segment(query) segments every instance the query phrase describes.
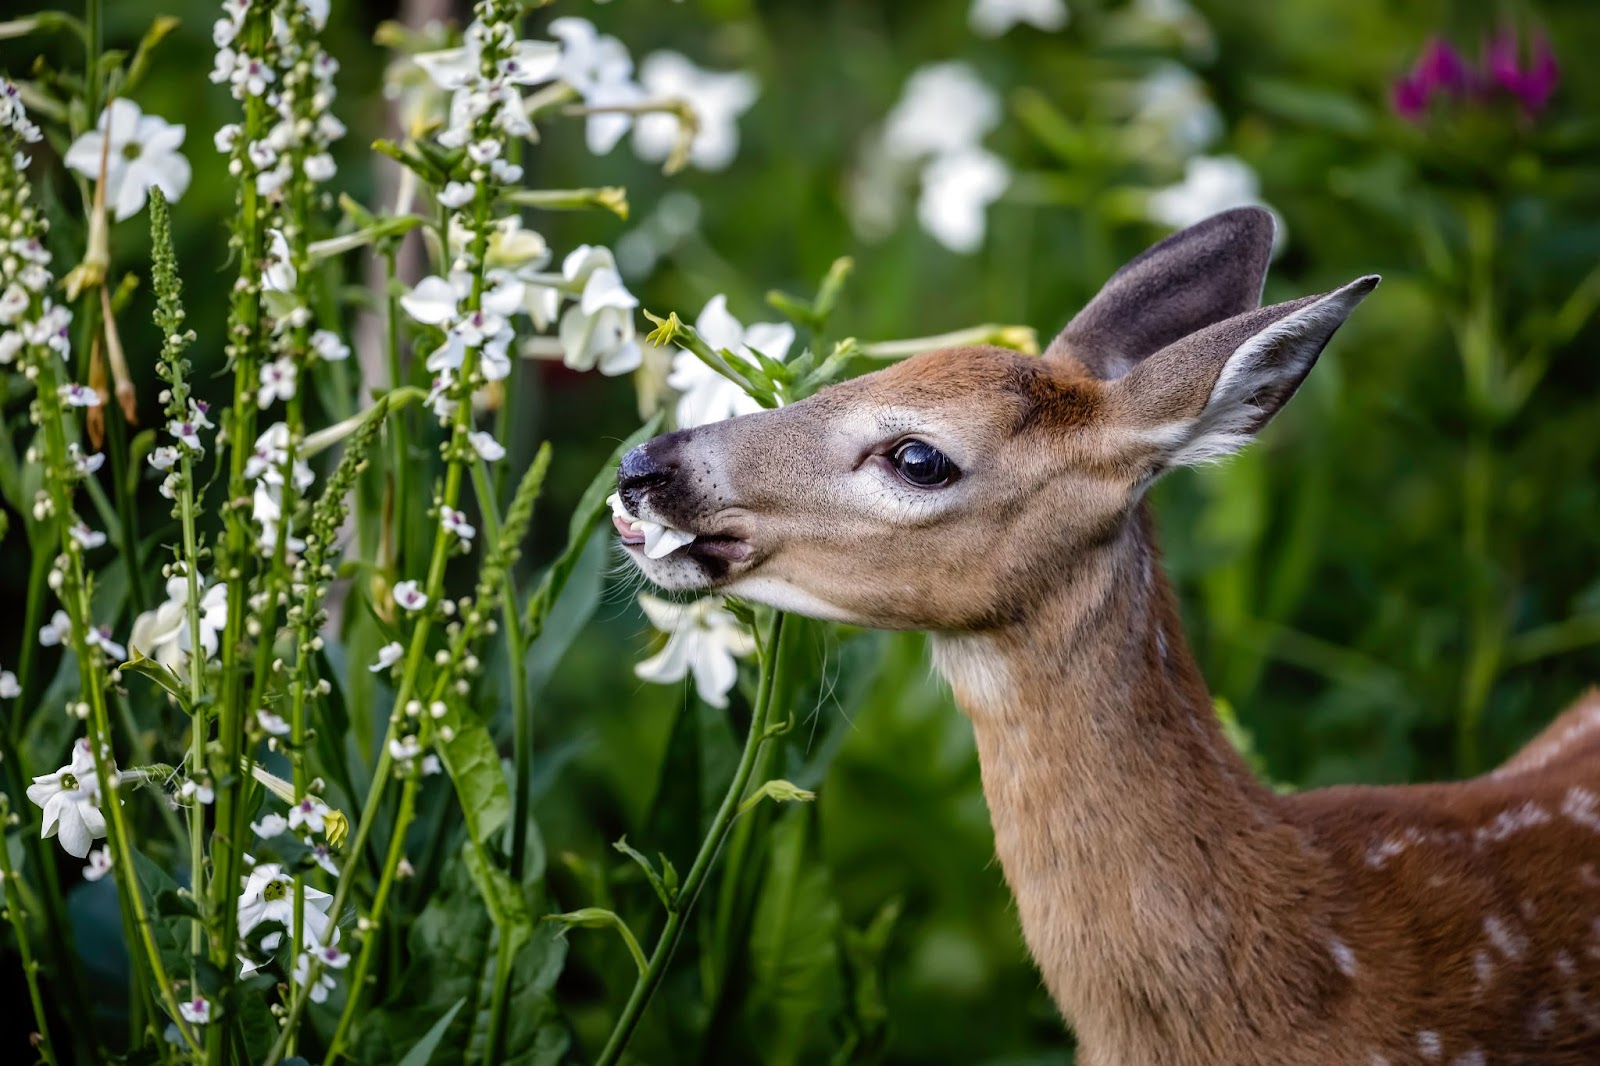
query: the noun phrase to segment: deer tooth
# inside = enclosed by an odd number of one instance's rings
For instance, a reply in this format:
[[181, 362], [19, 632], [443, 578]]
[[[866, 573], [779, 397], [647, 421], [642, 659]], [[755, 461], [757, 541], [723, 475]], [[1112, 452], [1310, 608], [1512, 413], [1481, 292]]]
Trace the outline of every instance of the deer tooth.
[[634, 532], [642, 533], [644, 537], [644, 552], [647, 558], [659, 559], [694, 541], [697, 535], [676, 529], [666, 524], [639, 518], [628, 512], [619, 495], [614, 493], [606, 501], [611, 507], [613, 515], [627, 523]]

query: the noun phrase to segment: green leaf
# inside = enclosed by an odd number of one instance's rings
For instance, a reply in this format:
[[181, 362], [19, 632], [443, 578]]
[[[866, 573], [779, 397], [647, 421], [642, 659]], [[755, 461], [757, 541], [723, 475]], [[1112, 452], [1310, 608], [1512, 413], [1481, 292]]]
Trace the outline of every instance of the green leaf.
[[[473, 883], [468, 862], [446, 862], [440, 882], [409, 929], [405, 974], [380, 1006], [363, 1014], [351, 1062], [398, 1062], [456, 1003], [464, 1001], [433, 1052], [433, 1062], [457, 1064], [481, 1062], [497, 953], [498, 934]], [[554, 987], [566, 959], [566, 946], [553, 928], [537, 925], [512, 962], [504, 1053], [495, 1066], [560, 1066], [571, 1040], [554, 1002]]]
[[146, 677], [177, 700], [186, 713], [193, 715], [194, 708], [190, 700], [187, 688], [172, 670], [159, 662], [147, 658], [136, 652], [134, 658], [120, 665], [120, 669], [124, 672]]
[[454, 783], [472, 841], [481, 847], [505, 823], [511, 812], [511, 796], [494, 742], [485, 723], [471, 717], [461, 716], [453, 737], [441, 746], [444, 762]]
[[764, 1063], [780, 1066], [816, 1060], [823, 1053], [826, 1028], [816, 1022], [833, 1015], [842, 997], [838, 978], [837, 933], [840, 923], [839, 908], [828, 880], [827, 866], [815, 852], [813, 808], [801, 808], [782, 818], [773, 830], [769, 860], [762, 892], [752, 920], [749, 943], [750, 987], [747, 1016], [759, 1038]]
[[[672, 869], [671, 876], [673, 885], [669, 888], [663, 877], [658, 873], [648, 858], [627, 843], [626, 836], [612, 844], [614, 849], [633, 859], [643, 871], [647, 879], [665, 907], [670, 911], [674, 908], [676, 899], [677, 877], [676, 870]], [[663, 854], [662, 859], [666, 868], [671, 869], [670, 864]]]
[[399, 1066], [426, 1066], [434, 1051], [438, 1047], [451, 1023], [466, 1003], [466, 997], [461, 997], [407, 1053], [400, 1061]]
[[616, 470], [623, 456], [634, 447], [655, 435], [661, 424], [663, 415], [658, 413], [620, 444], [597, 472], [580, 499], [569, 522], [568, 541], [560, 556], [553, 562], [529, 600], [526, 610], [526, 641], [530, 644], [541, 634], [545, 620], [564, 587], [593, 533], [609, 510], [606, 499], [615, 489]]

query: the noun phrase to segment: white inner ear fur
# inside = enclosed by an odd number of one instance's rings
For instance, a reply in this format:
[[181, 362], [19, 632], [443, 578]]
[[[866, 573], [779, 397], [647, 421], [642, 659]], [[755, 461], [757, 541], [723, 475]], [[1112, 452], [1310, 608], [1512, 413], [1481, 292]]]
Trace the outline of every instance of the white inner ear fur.
[[1241, 450], [1295, 388], [1330, 337], [1369, 290], [1358, 282], [1339, 290], [1283, 318], [1248, 339], [1229, 356], [1197, 420], [1173, 426], [1156, 427], [1157, 437], [1173, 433], [1175, 447], [1168, 460], [1169, 465], [1198, 465], [1218, 461]]

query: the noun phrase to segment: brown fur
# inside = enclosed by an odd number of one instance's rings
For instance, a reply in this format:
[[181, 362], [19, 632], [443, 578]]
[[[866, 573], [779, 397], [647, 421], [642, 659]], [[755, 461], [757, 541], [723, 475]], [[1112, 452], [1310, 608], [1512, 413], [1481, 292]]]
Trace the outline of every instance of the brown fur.
[[[1258, 782], [1223, 737], [1160, 565], [1142, 495], [1154, 474], [1176, 463], [1206, 461], [1239, 446], [1290, 398], [1343, 318], [1377, 282], [1366, 278], [1328, 294], [1253, 311], [1272, 231], [1263, 212], [1233, 212], [1165, 241], [1119, 274], [1039, 361], [992, 348], [931, 352], [784, 408], [657, 438], [629, 458], [621, 491], [635, 514], [740, 545], [731, 556], [697, 543], [658, 561], [634, 557], [651, 578], [672, 589], [718, 589], [790, 610], [867, 625], [932, 630], [937, 662], [973, 723], [999, 857], [1016, 899], [1023, 933], [1090, 1066], [1572, 1065], [1600, 1061], [1600, 693], [1591, 693], [1497, 773], [1462, 783], [1380, 788], [1343, 787], [1281, 798]], [[941, 489], [915, 489], [896, 479], [887, 458], [908, 437], [929, 442], [954, 458], [961, 474]]]

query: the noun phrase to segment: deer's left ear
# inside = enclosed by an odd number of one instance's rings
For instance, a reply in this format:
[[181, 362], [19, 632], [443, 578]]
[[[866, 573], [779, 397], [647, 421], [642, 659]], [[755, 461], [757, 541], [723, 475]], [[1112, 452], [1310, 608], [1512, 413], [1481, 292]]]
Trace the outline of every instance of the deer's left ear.
[[1045, 358], [1074, 364], [1095, 378], [1116, 379], [1156, 351], [1196, 331], [1258, 306], [1271, 252], [1275, 225], [1272, 215], [1258, 206], [1227, 210], [1167, 237], [1122, 267], [1060, 333], [1045, 352]]
[[1153, 448], [1155, 467], [1198, 464], [1218, 460], [1242, 448], [1294, 394], [1331, 338], [1355, 307], [1380, 283], [1379, 275], [1367, 275], [1331, 292], [1247, 312], [1204, 329], [1156, 352], [1112, 385], [1117, 427]]

